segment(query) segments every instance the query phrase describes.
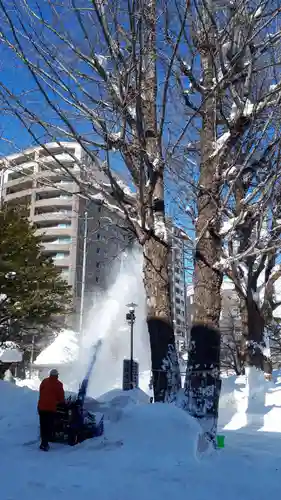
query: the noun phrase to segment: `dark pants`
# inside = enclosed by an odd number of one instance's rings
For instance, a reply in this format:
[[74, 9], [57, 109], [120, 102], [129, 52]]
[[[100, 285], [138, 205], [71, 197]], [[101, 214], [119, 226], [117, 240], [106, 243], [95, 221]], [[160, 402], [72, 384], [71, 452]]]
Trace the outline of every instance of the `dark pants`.
[[52, 439], [55, 417], [56, 413], [54, 412], [46, 411], [42, 411], [38, 410], [40, 423], [41, 445], [44, 446], [48, 446], [49, 441]]

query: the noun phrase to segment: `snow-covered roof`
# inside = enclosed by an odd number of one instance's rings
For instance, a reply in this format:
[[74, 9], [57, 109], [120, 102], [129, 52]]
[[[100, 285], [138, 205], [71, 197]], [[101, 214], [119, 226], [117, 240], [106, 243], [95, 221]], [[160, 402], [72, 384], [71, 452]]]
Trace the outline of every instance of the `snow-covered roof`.
[[4, 342], [0, 348], [0, 362], [5, 363], [14, 363], [21, 362], [22, 360], [23, 354], [19, 349], [15, 343], [11, 342]]
[[54, 341], [47, 348], [42, 351], [36, 359], [34, 364], [38, 366], [48, 366], [68, 364], [74, 362], [78, 357], [79, 345], [78, 338], [78, 334], [71, 330], [66, 329], [61, 331]]

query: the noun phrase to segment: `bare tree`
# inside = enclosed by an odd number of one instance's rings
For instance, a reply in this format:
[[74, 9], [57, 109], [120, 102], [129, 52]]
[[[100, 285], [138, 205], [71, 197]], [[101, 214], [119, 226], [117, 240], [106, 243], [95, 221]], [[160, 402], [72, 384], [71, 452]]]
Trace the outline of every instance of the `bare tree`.
[[241, 343], [241, 338], [242, 334], [241, 329], [237, 328], [235, 320], [231, 315], [231, 322], [228, 329], [221, 331], [222, 338], [221, 339], [221, 368], [228, 371], [228, 370], [232, 371], [237, 375], [242, 375], [244, 368], [244, 364], [242, 356]]
[[280, 368], [281, 362], [281, 336], [280, 321], [280, 317], [274, 318], [270, 325], [266, 326], [266, 334], [269, 342], [270, 358], [272, 363], [272, 367], [276, 369]]
[[[226, 247], [223, 223], [236, 215], [235, 210], [238, 184], [249, 171], [255, 171], [254, 160], [267, 164], [253, 189], [251, 182], [247, 187], [241, 202], [241, 218], [250, 220], [251, 226], [256, 229], [255, 217], [267, 211], [269, 197], [273, 184], [278, 183], [276, 165], [279, 145], [281, 81], [278, 72], [281, 60], [279, 46], [281, 36], [279, 3], [266, 1], [233, 1], [199, 0], [188, 3], [187, 24], [184, 34], [186, 52], [181, 52], [177, 58], [179, 76], [178, 81], [186, 106], [186, 127], [193, 125], [194, 136], [184, 149], [189, 160], [199, 164], [198, 184], [195, 188], [196, 202], [195, 206], [194, 293], [194, 327], [191, 332], [190, 356], [186, 384], [189, 401], [193, 400], [192, 414], [199, 414], [207, 395], [213, 392], [213, 404], [217, 407], [216, 374], [210, 367], [218, 364], [218, 354], [211, 360], [211, 355], [214, 351], [214, 345], [202, 355], [200, 363], [197, 355], [201, 349], [203, 329], [205, 342], [217, 342], [215, 349], [219, 350], [218, 335], [216, 341], [214, 331], [218, 331], [221, 308], [220, 290], [224, 271], [231, 271], [232, 264], [242, 263], [246, 256], [269, 255], [271, 248], [269, 244], [261, 251], [258, 247], [259, 236], [242, 250], [242, 245], [232, 253]], [[246, 334], [249, 347], [261, 347], [262, 332], [255, 332], [253, 324], [249, 317]], [[167, 42], [175, 48], [172, 19], [166, 31]], [[249, 349], [248, 364], [260, 366], [253, 352]], [[256, 307], [248, 294], [247, 308], [254, 316]], [[228, 232], [230, 243], [235, 234], [234, 223]], [[183, 19], [184, 11], [177, 2], [179, 19]], [[269, 167], [270, 163], [274, 165], [273, 173]], [[205, 389], [198, 394], [198, 386]]]
[[[174, 70], [186, 23], [187, 5], [183, 9], [183, 18], [177, 24], [174, 48], [167, 48], [165, 37], [160, 35], [164, 30], [167, 5], [155, 0], [126, 1], [121, 0], [84, 2], [73, 0], [66, 7], [45, 1], [44, 8], [34, 6], [33, 2], [2, 0], [0, 4], [3, 26], [1, 37], [3, 50], [8, 50], [22, 61], [32, 78], [36, 91], [32, 94], [34, 100], [39, 94], [39, 102], [35, 104], [28, 93], [16, 95], [2, 82], [2, 99], [27, 129], [37, 144], [52, 140], [59, 143], [66, 138], [79, 142], [90, 160], [89, 165], [81, 164], [82, 176], [76, 179], [82, 194], [89, 196], [97, 189], [106, 199], [110, 193], [143, 247], [144, 261], [144, 280], [147, 297], [147, 319], [150, 338], [155, 397], [156, 401], [173, 400], [180, 385], [180, 379], [171, 318], [168, 267], [169, 249], [167, 229], [165, 221], [164, 180], [166, 166], [172, 163], [174, 145], [181, 134], [185, 135], [185, 122], [175, 119], [175, 108], [171, 91], [177, 84]], [[125, 165], [131, 190], [126, 189], [116, 174], [116, 165], [121, 162]], [[92, 169], [93, 164], [107, 176], [107, 182], [98, 182]]]
[[[279, 134], [276, 129], [276, 134], [265, 144], [265, 149], [261, 151], [256, 149], [254, 157], [243, 170], [240, 178], [233, 180], [234, 200], [232, 207], [234, 215], [226, 220], [225, 225], [222, 229], [226, 243], [226, 257], [224, 268], [229, 276], [233, 281], [240, 300], [240, 310], [242, 322], [243, 340], [243, 357], [248, 366], [253, 365], [266, 371], [270, 369], [269, 363], [263, 353], [265, 347], [264, 338], [265, 326], [271, 323], [274, 309], [279, 305], [275, 303], [274, 290], [275, 282], [281, 277], [280, 269], [277, 263], [280, 250], [280, 228], [278, 216], [279, 208], [279, 183], [280, 179], [279, 168]], [[249, 152], [253, 147], [253, 141], [247, 143]]]
[[[190, 108], [195, 107], [196, 100], [194, 94], [200, 95], [200, 101], [196, 111], [201, 120], [202, 130], [199, 149], [200, 161], [199, 191], [197, 197], [196, 246], [195, 261], [195, 322], [218, 327], [220, 311], [220, 290], [224, 266], [220, 266], [220, 262], [223, 257], [223, 246], [220, 227], [230, 201], [235, 194], [235, 180], [239, 179], [252, 164], [253, 153], [263, 144], [265, 157], [276, 153], [277, 136], [269, 142], [270, 130], [275, 126], [276, 133], [280, 123], [272, 118], [279, 114], [279, 103], [281, 96], [281, 84], [276, 75], [275, 70], [281, 62], [277, 45], [281, 37], [279, 26], [280, 8], [271, 2], [237, 2], [202, 1], [190, 6], [191, 36], [193, 44], [200, 56], [201, 70], [197, 79], [198, 69], [195, 64], [190, 68], [181, 60], [182, 72], [190, 82], [187, 104]], [[261, 179], [257, 190], [261, 191], [271, 177]], [[247, 141], [248, 149], [241, 163], [241, 154]], [[244, 202], [243, 215], [249, 209]], [[252, 134], [251, 147], [248, 134]], [[234, 258], [239, 261], [239, 252]], [[256, 197], [252, 192], [251, 201]]]
[[[281, 37], [279, 23], [280, 9], [277, 1], [205, 0], [179, 1], [137, 0], [133, 1], [73, 0], [66, 7], [46, 1], [41, 9], [29, 1], [0, 0], [3, 28], [1, 34], [2, 48], [20, 59], [32, 78], [36, 92], [16, 95], [2, 82], [2, 100], [28, 130], [36, 143], [67, 138], [79, 142], [93, 165], [107, 177], [108, 182], [97, 182], [93, 167], [81, 162], [82, 177], [76, 179], [81, 193], [95, 199], [97, 189], [105, 201], [112, 195], [118, 208], [136, 235], [144, 250], [144, 279], [146, 288], [155, 398], [159, 401], [174, 400], [180, 384], [170, 309], [168, 266], [169, 249], [164, 194], [168, 176], [178, 183], [180, 170], [184, 172], [183, 178], [188, 180], [188, 197], [193, 190], [195, 199], [188, 203], [194, 211], [195, 236], [194, 265], [195, 304], [194, 325], [207, 327], [207, 332], [215, 332], [217, 341], [221, 306], [220, 291], [223, 273], [252, 254], [269, 255], [270, 245], [262, 251], [253, 243], [251, 247], [226, 254], [226, 236], [234, 235], [236, 222], [228, 233], [222, 232], [223, 223], [235, 216], [238, 183], [252, 164], [254, 151], [265, 157], [265, 177], [260, 179], [256, 190], [249, 185], [240, 201], [242, 221], [248, 216], [252, 204], [255, 215], [260, 205], [264, 214], [268, 206], [268, 195], [277, 183], [277, 170], [269, 171], [269, 163], [276, 165], [278, 116], [281, 96], [281, 83], [277, 70], [280, 64], [279, 46]], [[217, 376], [210, 359], [204, 359], [210, 366], [204, 399], [211, 392], [216, 412], [218, 394], [215, 390]], [[194, 380], [187, 395], [194, 404], [189, 411], [196, 413], [196, 365], [191, 363], [186, 374]], [[116, 174], [120, 160], [125, 164], [131, 190], [126, 189]], [[191, 345], [199, 352], [198, 329], [194, 328]], [[179, 198], [184, 185], [179, 181], [174, 197]]]

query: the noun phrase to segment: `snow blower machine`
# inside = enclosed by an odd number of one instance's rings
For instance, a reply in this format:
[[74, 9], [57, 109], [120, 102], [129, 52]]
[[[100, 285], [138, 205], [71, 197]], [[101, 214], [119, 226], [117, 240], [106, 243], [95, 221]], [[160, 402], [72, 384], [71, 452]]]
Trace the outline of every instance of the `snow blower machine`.
[[102, 435], [104, 431], [103, 415], [97, 414], [84, 410], [79, 401], [70, 398], [65, 401], [65, 403], [58, 406], [54, 427], [53, 442], [66, 443], [73, 446], [84, 441], [84, 440], [94, 438]]
[[84, 403], [90, 376], [96, 357], [97, 348], [87, 374], [82, 383], [79, 390], [78, 395], [74, 398], [70, 396], [64, 403], [58, 406], [54, 427], [53, 442], [66, 443], [73, 446], [84, 441], [84, 440], [94, 438], [102, 435], [104, 431], [104, 414], [93, 413], [84, 409]]

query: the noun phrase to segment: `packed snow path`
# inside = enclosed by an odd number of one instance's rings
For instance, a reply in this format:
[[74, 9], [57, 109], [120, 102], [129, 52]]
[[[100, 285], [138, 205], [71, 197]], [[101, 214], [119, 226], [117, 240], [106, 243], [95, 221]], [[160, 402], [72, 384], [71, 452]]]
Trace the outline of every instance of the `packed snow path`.
[[73, 500], [77, 498], [97, 498], [101, 500], [131, 500], [132, 496], [138, 500], [159, 500], [165, 498], [203, 500], [207, 498], [247, 499], [252, 498], [263, 500], [273, 494], [276, 499], [280, 493], [280, 479], [281, 475], [280, 460], [281, 449], [280, 444], [280, 436], [263, 434], [246, 436], [238, 432], [226, 434], [227, 447], [212, 458], [199, 463], [192, 457], [184, 453], [184, 446], [170, 454], [160, 456], [154, 446], [149, 450], [133, 450], [121, 441], [97, 442], [86, 443], [78, 448], [53, 446], [52, 451], [47, 454], [38, 452], [37, 446], [31, 445], [20, 450], [20, 444], [5, 454], [5, 460], [1, 467], [1, 487], [3, 500], [36, 500], [39, 496], [41, 500]]
[[64, 445], [53, 445], [49, 453], [38, 451], [36, 405], [37, 393], [2, 382], [0, 386], [1, 398], [0, 421], [0, 448], [3, 459], [1, 465], [1, 500], [74, 500], [81, 498], [94, 498], [100, 500], [160, 500], [167, 498], [200, 500], [224, 498], [228, 500], [247, 500], [251, 498], [258, 500], [277, 496], [280, 492], [281, 470], [280, 464], [281, 450], [280, 434], [254, 431], [250, 429], [223, 432], [226, 436], [226, 448], [200, 460], [195, 455], [198, 425], [182, 411], [170, 405], [133, 404], [137, 401], [116, 399], [111, 421], [106, 421], [106, 436], [91, 440], [72, 448]]

